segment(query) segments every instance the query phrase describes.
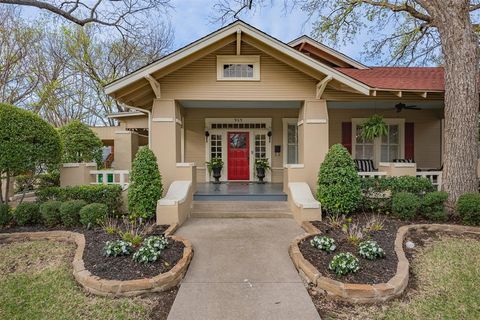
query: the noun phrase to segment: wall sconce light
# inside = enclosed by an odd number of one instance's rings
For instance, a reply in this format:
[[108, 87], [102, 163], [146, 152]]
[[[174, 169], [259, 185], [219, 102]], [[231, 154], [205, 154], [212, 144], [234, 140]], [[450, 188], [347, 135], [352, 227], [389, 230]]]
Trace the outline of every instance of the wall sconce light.
[[269, 142], [271, 142], [272, 132], [270, 131], [268, 131], [267, 135], [269, 139]]
[[208, 142], [208, 139], [210, 135], [209, 131], [205, 131], [205, 141]]

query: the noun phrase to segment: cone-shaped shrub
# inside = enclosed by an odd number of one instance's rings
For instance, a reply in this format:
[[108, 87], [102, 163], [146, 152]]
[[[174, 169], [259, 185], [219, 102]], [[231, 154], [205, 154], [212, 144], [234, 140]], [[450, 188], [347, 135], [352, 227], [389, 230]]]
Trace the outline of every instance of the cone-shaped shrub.
[[354, 212], [358, 205], [361, 198], [360, 180], [354, 163], [349, 153], [346, 148], [339, 144], [335, 144], [330, 149], [321, 165], [318, 177], [317, 199], [328, 213], [333, 214], [346, 214]]
[[132, 170], [130, 176], [130, 185], [128, 191], [128, 207], [131, 218], [150, 218], [155, 217], [157, 201], [161, 198], [163, 190], [160, 172], [159, 171], [156, 158], [153, 152], [149, 149], [145, 147], [138, 151], [132, 165]]

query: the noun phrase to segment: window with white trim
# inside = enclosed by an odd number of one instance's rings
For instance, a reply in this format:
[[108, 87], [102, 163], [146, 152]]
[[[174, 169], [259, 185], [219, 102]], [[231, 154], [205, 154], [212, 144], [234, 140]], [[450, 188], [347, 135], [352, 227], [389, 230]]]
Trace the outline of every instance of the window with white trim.
[[293, 119], [283, 119], [283, 133], [284, 137], [283, 140], [284, 164], [298, 164], [298, 119], [291, 118]]
[[212, 134], [210, 137], [211, 150], [210, 155], [210, 159], [218, 158], [222, 158], [222, 135], [220, 134]]
[[256, 81], [260, 80], [260, 56], [228, 55], [230, 56], [217, 56], [217, 80], [239, 80], [243, 81], [247, 80]]
[[404, 157], [404, 129], [405, 119], [384, 119], [387, 125], [388, 131], [386, 136], [380, 137], [370, 141], [365, 140], [361, 135], [361, 124], [367, 119], [352, 119], [352, 153], [355, 159], [369, 159], [373, 160], [377, 166], [379, 162], [391, 162], [395, 159], [400, 159]]
[[266, 154], [267, 149], [266, 146], [267, 145], [266, 140], [267, 135], [265, 134], [255, 134], [255, 159], [264, 159], [267, 157]]

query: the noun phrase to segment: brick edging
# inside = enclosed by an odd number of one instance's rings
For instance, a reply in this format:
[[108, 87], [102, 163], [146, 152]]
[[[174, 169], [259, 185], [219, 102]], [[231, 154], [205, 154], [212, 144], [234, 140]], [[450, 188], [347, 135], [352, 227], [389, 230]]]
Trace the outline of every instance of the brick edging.
[[0, 240], [12, 241], [25, 240], [51, 240], [75, 242], [77, 246], [72, 264], [74, 277], [79, 284], [87, 291], [93, 294], [104, 296], [117, 297], [134, 296], [150, 292], [158, 292], [167, 290], [177, 285], [183, 279], [193, 255], [193, 249], [191, 243], [186, 239], [179, 236], [170, 235], [172, 226], [166, 231], [170, 230], [168, 235], [171, 239], [184, 242], [184, 247], [183, 256], [170, 271], [160, 274], [152, 278], [148, 278], [122, 281], [116, 280], [107, 280], [91, 274], [85, 267], [83, 259], [83, 255], [85, 247], [85, 238], [83, 234], [74, 232], [66, 231], [31, 232], [13, 233], [0, 233]]
[[[409, 276], [409, 262], [403, 249], [403, 243], [406, 236], [409, 232], [414, 230], [421, 231], [437, 231], [455, 233], [469, 233], [480, 234], [480, 228], [474, 227], [455, 225], [431, 224], [419, 224], [403, 226], [398, 229], [395, 241], [395, 250], [398, 260], [397, 270], [395, 275], [386, 283], [374, 284], [375, 285], [363, 284], [353, 284], [340, 282], [324, 276], [308, 261], [304, 258], [298, 246], [300, 242], [314, 234], [321, 233], [310, 223], [308, 222], [301, 225], [308, 234], [299, 236], [294, 239], [289, 248], [289, 253], [292, 260], [300, 275], [308, 282], [312, 284], [317, 288], [327, 293], [327, 295], [333, 298], [353, 303], [376, 303], [385, 301], [397, 297], [402, 294], [408, 284]], [[317, 232], [313, 229], [311, 227], [315, 228]]]

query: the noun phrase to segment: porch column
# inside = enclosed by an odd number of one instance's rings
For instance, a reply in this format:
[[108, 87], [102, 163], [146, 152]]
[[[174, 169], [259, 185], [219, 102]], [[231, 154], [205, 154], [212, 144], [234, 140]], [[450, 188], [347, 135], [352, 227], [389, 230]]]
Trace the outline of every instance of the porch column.
[[303, 106], [300, 110], [299, 119], [298, 135], [299, 143], [299, 163], [304, 164], [304, 174], [306, 181], [314, 193], [316, 192], [316, 186], [318, 173], [320, 166], [324, 159], [329, 147], [328, 113], [326, 100], [312, 100], [310, 101], [305, 101]]
[[171, 182], [175, 180], [176, 166], [177, 162], [181, 162], [181, 118], [180, 109], [174, 100], [159, 99], [155, 99], [152, 108], [152, 122], [151, 127], [152, 143], [151, 148], [157, 158], [158, 165], [162, 178], [165, 192], [167, 190]]
[[133, 160], [138, 150], [138, 133], [130, 131], [125, 129], [125, 124], [121, 124], [120, 128], [115, 131], [114, 140], [114, 168], [118, 170], [131, 170]]

